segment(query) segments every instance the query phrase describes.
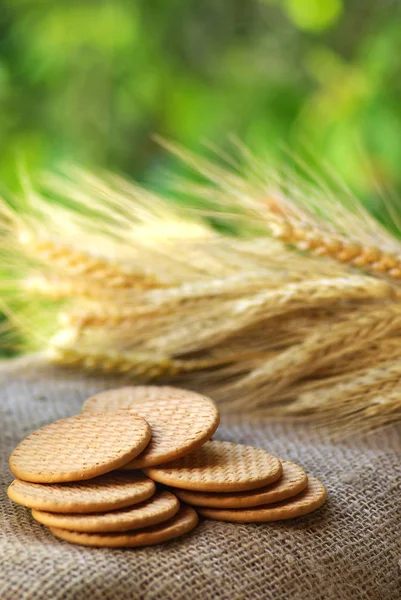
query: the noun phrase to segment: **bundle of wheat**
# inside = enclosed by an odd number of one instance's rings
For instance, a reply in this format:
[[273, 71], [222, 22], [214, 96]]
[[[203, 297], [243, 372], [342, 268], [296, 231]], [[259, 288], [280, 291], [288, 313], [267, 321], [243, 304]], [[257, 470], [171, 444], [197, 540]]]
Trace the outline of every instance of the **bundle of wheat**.
[[[346, 431], [376, 428], [401, 418], [401, 344], [399, 336], [401, 329], [401, 243], [375, 220], [348, 194], [346, 206], [328, 189], [318, 191], [293, 176], [281, 179], [243, 151], [248, 166], [247, 177], [234, 169], [192, 155], [174, 145], [169, 148], [204, 176], [205, 184], [187, 182], [181, 188], [187, 196], [186, 208], [107, 173], [99, 177], [74, 169], [68, 178], [48, 177], [42, 196], [28, 187], [23, 203], [3, 210], [4, 259], [15, 261], [9, 271], [18, 271], [20, 299], [28, 298], [28, 315], [21, 308], [11, 315], [18, 328], [27, 330], [27, 338], [45, 349], [50, 359], [64, 365], [116, 373], [142, 381], [159, 378], [211, 394], [227, 410], [322, 420]], [[236, 235], [220, 233], [207, 221], [210, 216], [227, 222]], [[197, 209], [191, 209], [190, 197], [195, 197]], [[45, 305], [32, 298], [46, 298]]]

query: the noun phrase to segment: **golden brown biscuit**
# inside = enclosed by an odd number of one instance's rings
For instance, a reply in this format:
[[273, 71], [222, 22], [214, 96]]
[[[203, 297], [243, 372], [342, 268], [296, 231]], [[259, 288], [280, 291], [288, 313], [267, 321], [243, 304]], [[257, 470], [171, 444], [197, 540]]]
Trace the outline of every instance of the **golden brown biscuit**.
[[203, 445], [213, 434], [219, 425], [219, 412], [213, 401], [203, 395], [193, 392], [176, 388], [163, 386], [135, 386], [106, 391], [91, 397], [83, 405], [83, 412], [92, 412], [126, 408], [132, 409], [136, 413], [146, 419], [152, 429], [152, 439], [144, 451], [132, 461], [124, 466], [124, 469], [136, 469], [154, 465], [162, 464], [188, 454]]
[[118, 510], [91, 514], [63, 514], [41, 511], [32, 509], [32, 516], [39, 522], [47, 526], [81, 532], [112, 532], [132, 530], [143, 528], [163, 522], [171, 518], [178, 512], [180, 504], [176, 496], [169, 491], [158, 492], [151, 498], [145, 502]]
[[319, 480], [313, 477], [309, 477], [308, 487], [298, 495], [294, 497], [284, 501], [269, 505], [264, 505], [246, 509], [228, 509], [206, 508], [199, 508], [198, 511], [202, 516], [212, 519], [233, 522], [266, 522], [290, 519], [308, 514], [322, 506], [327, 498], [327, 493], [325, 488]]
[[198, 516], [194, 509], [188, 506], [182, 506], [176, 515], [171, 519], [165, 522], [145, 529], [132, 532], [128, 531], [124, 533], [84, 533], [69, 531], [64, 529], [50, 528], [53, 535], [63, 540], [80, 545], [100, 547], [135, 547], [153, 545], [163, 543], [182, 536], [195, 528], [198, 522]]
[[19, 504], [34, 509], [59, 513], [88, 513], [114, 510], [139, 503], [145, 501], [153, 495], [156, 489], [155, 483], [140, 472], [113, 472], [88, 480], [80, 482], [53, 484], [46, 484], [34, 483], [18, 480], [14, 480], [10, 485], [7, 492], [10, 499]]
[[209, 441], [203, 446], [189, 455], [163, 465], [144, 469], [145, 473], [151, 478], [158, 482], [181, 489], [215, 492], [242, 491], [258, 488], [277, 480], [281, 476], [282, 470], [280, 461], [264, 450], [248, 446], [220, 441]]
[[283, 470], [280, 479], [271, 484], [264, 487], [249, 491], [242, 492], [222, 493], [202, 492], [174, 489], [174, 491], [180, 499], [189, 504], [194, 506], [218, 508], [243, 508], [274, 503], [295, 496], [304, 490], [308, 482], [308, 477], [301, 467], [291, 462], [285, 460], [281, 460]]
[[19, 479], [36, 483], [54, 483], [86, 480], [121, 467], [140, 453], [147, 445], [151, 436], [151, 429], [146, 421], [131, 411], [118, 410], [113, 412], [90, 414], [86, 413], [59, 420], [43, 427], [26, 437], [11, 454], [9, 464], [11, 472]]

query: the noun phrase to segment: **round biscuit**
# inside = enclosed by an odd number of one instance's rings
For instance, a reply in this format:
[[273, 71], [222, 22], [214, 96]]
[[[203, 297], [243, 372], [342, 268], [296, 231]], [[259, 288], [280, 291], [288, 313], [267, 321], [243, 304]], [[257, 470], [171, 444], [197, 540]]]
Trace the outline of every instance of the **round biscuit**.
[[92, 412], [128, 408], [147, 420], [152, 429], [152, 438], [149, 444], [141, 454], [124, 466], [124, 469], [136, 469], [165, 463], [185, 455], [200, 447], [211, 438], [219, 424], [219, 411], [212, 400], [200, 394], [194, 392], [166, 386], [135, 386], [106, 391], [91, 397], [83, 405], [83, 412]]
[[144, 469], [145, 473], [151, 478], [158, 482], [174, 487], [183, 489], [214, 492], [241, 491], [253, 489], [266, 485], [275, 481], [281, 476], [282, 468], [279, 460], [264, 450], [248, 446], [228, 442], [216, 441], [209, 441], [205, 445], [186, 456], [163, 465]]
[[62, 419], [45, 426], [26, 437], [11, 454], [9, 461], [10, 471], [19, 479], [36, 483], [58, 483], [89, 479], [121, 467], [140, 453], [147, 445], [151, 436], [151, 429], [145, 420], [132, 412], [119, 410], [111, 412], [92, 414], [85, 413]]
[[161, 491], [148, 500], [139, 504], [114, 511], [90, 514], [62, 514], [40, 511], [33, 509], [32, 514], [35, 520], [47, 526], [81, 532], [114, 532], [131, 530], [143, 528], [163, 522], [173, 517], [179, 509], [180, 503], [175, 495], [167, 491]]
[[327, 493], [325, 488], [319, 480], [313, 477], [309, 477], [308, 484], [305, 490], [293, 498], [269, 505], [264, 505], [246, 509], [229, 509], [207, 508], [202, 507], [197, 509], [200, 514], [205, 517], [216, 520], [232, 522], [244, 522], [251, 523], [276, 521], [290, 519], [308, 514], [322, 506], [327, 498]]
[[80, 482], [53, 484], [44, 484], [15, 480], [11, 483], [7, 491], [8, 497], [15, 502], [24, 506], [39, 510], [61, 513], [91, 513], [118, 509], [145, 501], [153, 495], [156, 489], [154, 482], [139, 472], [112, 472], [92, 479]]
[[251, 491], [226, 493], [199, 492], [195, 491], [174, 489], [174, 491], [180, 499], [189, 504], [194, 506], [218, 508], [242, 508], [251, 507], [278, 502], [296, 495], [303, 491], [306, 487], [308, 482], [308, 477], [301, 467], [290, 461], [281, 460], [282, 466], [282, 474], [280, 479], [269, 485]]
[[99, 547], [136, 547], [153, 545], [167, 542], [176, 538], [180, 537], [195, 528], [198, 522], [198, 516], [194, 509], [188, 506], [182, 506], [174, 517], [163, 523], [137, 531], [128, 531], [124, 533], [84, 533], [55, 528], [49, 528], [53, 535], [63, 540], [68, 542], [86, 546]]

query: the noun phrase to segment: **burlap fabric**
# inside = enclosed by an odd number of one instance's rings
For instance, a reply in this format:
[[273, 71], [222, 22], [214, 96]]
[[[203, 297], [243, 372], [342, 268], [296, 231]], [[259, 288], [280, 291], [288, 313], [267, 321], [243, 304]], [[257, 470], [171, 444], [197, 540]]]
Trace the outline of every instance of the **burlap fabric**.
[[27, 510], [11, 503], [6, 496], [6, 488], [12, 478], [7, 467], [7, 456], [21, 438], [47, 422], [78, 412], [85, 398], [96, 391], [116, 385], [115, 381], [86, 378], [45, 367], [39, 359], [26, 359], [4, 363], [0, 368], [1, 390], [0, 472], [1, 476], [0, 519], [0, 600], [46, 599], [51, 600], [115, 600], [135, 598], [169, 600], [241, 599], [270, 600], [395, 600], [401, 597], [400, 569], [401, 565], [401, 428], [397, 427], [369, 436], [330, 444], [304, 426], [224, 418], [218, 433], [220, 438], [265, 448], [278, 455], [298, 462], [327, 485], [330, 499], [327, 505], [314, 515], [290, 522], [261, 525], [238, 525], [206, 521], [185, 538], [165, 545], [141, 549], [115, 550], [89, 549], [60, 542], [33, 520]]

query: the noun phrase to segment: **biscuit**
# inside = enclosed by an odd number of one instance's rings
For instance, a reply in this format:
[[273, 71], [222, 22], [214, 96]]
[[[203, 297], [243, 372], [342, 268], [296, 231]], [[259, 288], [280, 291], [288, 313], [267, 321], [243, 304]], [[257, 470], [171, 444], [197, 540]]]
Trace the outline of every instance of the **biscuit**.
[[83, 406], [83, 413], [128, 408], [132, 410], [137, 414], [146, 419], [152, 430], [152, 439], [144, 451], [132, 461], [125, 465], [123, 469], [136, 469], [165, 463], [183, 456], [202, 446], [213, 434], [219, 425], [219, 412], [213, 401], [206, 397], [197, 393], [172, 387], [156, 386], [136, 386], [111, 390], [100, 393], [86, 400]]
[[54, 536], [68, 542], [86, 546], [99, 547], [136, 547], [153, 545], [163, 543], [182, 536], [195, 528], [198, 522], [198, 516], [194, 509], [188, 506], [182, 506], [176, 515], [172, 518], [165, 522], [145, 529], [132, 532], [128, 531], [124, 533], [87, 533], [75, 532], [63, 529], [55, 528], [49, 528]]
[[119, 410], [105, 413], [90, 414], [86, 413], [59, 420], [43, 427], [26, 437], [11, 454], [9, 461], [10, 470], [16, 478], [36, 483], [54, 483], [86, 480], [121, 467], [140, 453], [147, 445], [151, 436], [151, 429], [145, 420], [132, 412]]
[[189, 504], [194, 506], [218, 508], [243, 508], [274, 503], [295, 496], [304, 490], [308, 482], [308, 477], [301, 467], [291, 462], [285, 460], [281, 460], [282, 466], [282, 475], [280, 479], [273, 483], [264, 487], [249, 491], [228, 493], [197, 492], [195, 491], [174, 489], [174, 491], [180, 499]]
[[153, 495], [156, 489], [154, 482], [139, 472], [112, 472], [92, 479], [80, 482], [53, 484], [44, 484], [27, 482], [15, 479], [10, 485], [7, 491], [9, 498], [19, 504], [34, 509], [59, 513], [91, 513], [118, 509], [145, 501]]
[[284, 501], [269, 505], [264, 505], [246, 509], [229, 509], [207, 508], [202, 507], [197, 509], [202, 516], [212, 519], [231, 522], [245, 522], [250, 523], [276, 521], [290, 519], [308, 514], [322, 506], [327, 498], [327, 493], [325, 488], [319, 480], [313, 477], [309, 477], [308, 485], [306, 489], [298, 495], [294, 497]]
[[189, 455], [163, 465], [144, 469], [145, 473], [151, 478], [158, 482], [177, 488], [191, 490], [215, 492], [222, 492], [241, 491], [259, 488], [275, 481], [281, 476], [282, 468], [280, 461], [264, 450], [248, 446], [228, 442], [216, 441], [209, 441], [203, 446]]
[[157, 492], [157, 493], [147, 501], [118, 510], [91, 514], [62, 514], [40, 511], [33, 509], [32, 514], [35, 520], [47, 526], [81, 532], [116, 532], [143, 528], [163, 522], [171, 518], [178, 512], [180, 504], [176, 496], [168, 491]]

